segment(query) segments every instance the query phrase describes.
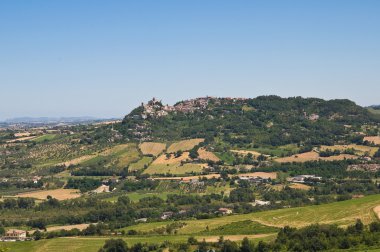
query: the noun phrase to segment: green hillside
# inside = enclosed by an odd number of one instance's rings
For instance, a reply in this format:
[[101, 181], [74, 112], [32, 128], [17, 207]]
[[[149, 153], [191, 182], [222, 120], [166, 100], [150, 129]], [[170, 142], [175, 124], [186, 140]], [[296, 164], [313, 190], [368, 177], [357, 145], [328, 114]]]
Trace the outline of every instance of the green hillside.
[[140, 106], [127, 115], [118, 129], [129, 139], [172, 139], [195, 138], [210, 138], [219, 137], [229, 144], [250, 145], [264, 144], [276, 146], [294, 143], [302, 143], [306, 145], [330, 144], [342, 140], [349, 140], [353, 132], [359, 130], [362, 124], [370, 124], [380, 122], [380, 117], [348, 100], [325, 100], [313, 98], [303, 98], [299, 97], [289, 98], [282, 98], [275, 96], [264, 96], [251, 99], [201, 98], [177, 103], [166, 115], [166, 108], [158, 101], [151, 105]]

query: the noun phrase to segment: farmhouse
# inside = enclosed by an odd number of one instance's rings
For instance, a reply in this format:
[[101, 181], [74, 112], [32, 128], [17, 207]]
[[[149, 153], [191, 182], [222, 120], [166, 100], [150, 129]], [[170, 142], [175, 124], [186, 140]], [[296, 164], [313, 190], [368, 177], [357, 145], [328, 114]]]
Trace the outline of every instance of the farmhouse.
[[271, 204], [271, 202], [269, 201], [256, 200], [252, 203], [250, 204], [253, 206], [267, 206]]
[[239, 176], [239, 180], [247, 181], [251, 183], [258, 184], [266, 183], [267, 181], [267, 179], [264, 179], [260, 177], [255, 177], [243, 176]]
[[141, 218], [136, 220], [135, 221], [135, 222], [142, 223], [146, 223], [148, 219], [146, 218]]
[[109, 186], [103, 185], [100, 186], [91, 192], [98, 193], [106, 193], [110, 192]]
[[3, 240], [16, 241], [24, 241], [26, 238], [26, 231], [22, 230], [11, 229], [6, 232], [4, 238], [3, 236]]
[[32, 178], [34, 184], [37, 184], [41, 179], [41, 177], [39, 176], [34, 176], [33, 179]]
[[219, 208], [218, 212], [224, 215], [232, 214], [233, 213], [232, 209], [226, 208]]
[[165, 220], [170, 218], [175, 214], [173, 212], [169, 211], [170, 212], [166, 212], [162, 213], [161, 218], [163, 220]]

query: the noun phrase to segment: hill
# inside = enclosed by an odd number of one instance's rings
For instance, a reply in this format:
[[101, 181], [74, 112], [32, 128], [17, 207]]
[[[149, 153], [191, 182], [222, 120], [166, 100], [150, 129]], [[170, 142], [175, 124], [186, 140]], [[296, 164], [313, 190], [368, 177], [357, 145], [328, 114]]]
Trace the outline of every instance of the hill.
[[303, 98], [299, 97], [283, 98], [276, 96], [261, 96], [253, 99], [237, 98], [220, 98], [206, 97], [178, 102], [174, 106], [164, 105], [159, 101], [154, 99], [138, 107], [125, 117], [118, 129], [127, 138], [131, 140], [175, 140], [191, 138], [203, 138], [207, 139], [218, 138], [231, 145], [237, 144], [244, 145], [265, 144], [275, 146], [290, 144], [317, 145], [331, 145], [339, 141], [350, 141], [356, 137], [354, 132], [359, 131], [362, 124], [372, 124], [380, 122], [380, 117], [348, 100], [325, 100], [314, 98]]

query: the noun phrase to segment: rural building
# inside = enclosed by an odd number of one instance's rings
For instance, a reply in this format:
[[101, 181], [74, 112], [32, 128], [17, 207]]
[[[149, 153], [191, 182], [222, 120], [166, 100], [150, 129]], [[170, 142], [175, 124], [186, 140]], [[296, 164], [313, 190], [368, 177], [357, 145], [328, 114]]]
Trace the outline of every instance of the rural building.
[[3, 236], [3, 240], [11, 240], [22, 241], [26, 239], [26, 231], [22, 230], [11, 229], [6, 232], [4, 238]]
[[232, 209], [226, 208], [219, 208], [218, 212], [224, 215], [232, 214], [233, 213]]
[[256, 200], [252, 203], [250, 204], [253, 206], [267, 206], [271, 204], [271, 202], [269, 201]]
[[175, 214], [173, 212], [169, 211], [170, 212], [166, 212], [162, 213], [161, 218], [163, 220], [165, 220], [170, 218]]
[[34, 176], [33, 179], [32, 178], [34, 184], [37, 184], [41, 179], [41, 177], [39, 176]]
[[264, 179], [260, 177], [255, 176], [257, 177], [246, 176], [242, 175], [244, 176], [239, 176], [239, 180], [248, 181], [248, 182], [258, 184], [265, 183], [269, 180], [265, 179]]
[[290, 178], [290, 181], [294, 183], [305, 183], [305, 179], [320, 180], [322, 179], [322, 177], [318, 177], [314, 175], [300, 175]]
[[100, 186], [96, 189], [91, 192], [98, 193], [106, 193], [110, 192], [110, 190], [109, 186], [103, 185]]
[[135, 221], [135, 222], [142, 223], [146, 223], [148, 219], [146, 218], [141, 218], [136, 220]]

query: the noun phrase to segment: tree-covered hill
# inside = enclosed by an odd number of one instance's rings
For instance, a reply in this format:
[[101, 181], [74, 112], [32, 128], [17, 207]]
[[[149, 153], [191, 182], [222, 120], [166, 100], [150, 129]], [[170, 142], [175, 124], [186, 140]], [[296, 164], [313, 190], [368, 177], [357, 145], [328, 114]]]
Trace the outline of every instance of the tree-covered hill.
[[269, 144], [275, 146], [293, 143], [308, 145], [331, 144], [340, 141], [358, 141], [356, 132], [360, 132], [362, 124], [375, 124], [380, 122], [380, 117], [357, 105], [349, 100], [325, 100], [314, 98], [304, 98], [300, 97], [284, 98], [276, 96], [261, 96], [253, 99], [231, 98], [216, 98], [208, 97], [179, 102], [172, 106], [165, 106], [159, 101], [153, 100], [138, 107], [125, 117], [118, 129], [127, 138], [133, 140], [149, 140], [154, 139], [169, 140], [200, 137], [207, 138], [218, 138], [232, 144]]

